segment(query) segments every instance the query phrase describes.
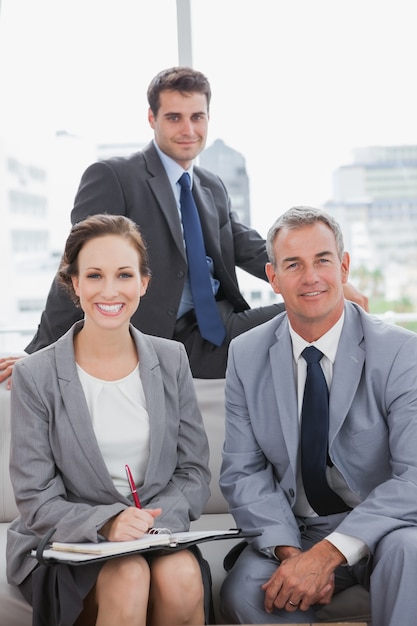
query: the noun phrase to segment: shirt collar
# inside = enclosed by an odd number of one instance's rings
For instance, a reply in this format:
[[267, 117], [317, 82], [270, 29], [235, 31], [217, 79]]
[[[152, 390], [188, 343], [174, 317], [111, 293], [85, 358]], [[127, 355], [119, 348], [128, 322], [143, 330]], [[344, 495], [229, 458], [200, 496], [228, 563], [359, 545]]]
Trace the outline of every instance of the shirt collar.
[[323, 353], [331, 362], [333, 364], [335, 360], [338, 345], [344, 321], [344, 310], [341, 316], [334, 326], [316, 341], [309, 343], [294, 331], [288, 319], [289, 326], [289, 330], [292, 342], [294, 360], [297, 362], [304, 348], [308, 346], [313, 345]]
[[163, 165], [169, 179], [171, 186], [174, 188], [178, 180], [185, 171], [190, 175], [191, 183], [191, 188], [193, 181], [193, 166], [191, 165], [189, 169], [185, 170], [175, 161], [161, 150], [157, 144], [155, 140], [153, 140], [154, 145]]

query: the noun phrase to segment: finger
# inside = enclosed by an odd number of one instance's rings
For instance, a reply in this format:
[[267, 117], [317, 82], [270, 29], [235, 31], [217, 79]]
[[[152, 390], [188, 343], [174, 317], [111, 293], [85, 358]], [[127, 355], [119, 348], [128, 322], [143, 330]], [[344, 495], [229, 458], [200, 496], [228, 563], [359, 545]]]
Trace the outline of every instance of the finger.
[[285, 608], [286, 611], [289, 612], [294, 612], [298, 610], [300, 605], [300, 600], [294, 600], [293, 598], [289, 598], [286, 603]]
[[144, 516], [139, 517], [132, 516], [118, 516], [112, 526], [110, 539], [115, 541], [136, 539], [141, 537], [149, 531], [149, 523]]
[[5, 367], [12, 366], [22, 357], [3, 357], [1, 358], [0, 359], [0, 369], [4, 369]]
[[146, 511], [147, 511], [151, 514], [154, 519], [158, 517], [162, 512], [162, 508], [158, 508], [156, 509], [146, 509]]
[[139, 509], [135, 507], [129, 507], [130, 514], [129, 515], [130, 522], [133, 530], [137, 530], [144, 534], [154, 527], [155, 523], [155, 519], [162, 513], [162, 509]]
[[133, 509], [135, 517], [145, 519], [150, 524], [154, 522], [155, 518], [156, 518], [161, 514], [162, 510], [163, 509], [149, 509], [145, 508], [143, 509], [139, 509], [135, 507], [129, 507]]
[[278, 608], [283, 608], [285, 604], [285, 600], [281, 602], [281, 606], [277, 606], [277, 598], [282, 587], [282, 583], [271, 578], [269, 582], [262, 585], [262, 588], [265, 592], [264, 605], [266, 612], [271, 613], [275, 605]]
[[333, 595], [334, 585], [329, 584], [321, 590], [317, 597], [317, 602], [321, 604], [329, 604], [331, 601]]
[[5, 368], [0, 368], [0, 382], [2, 382], [8, 378], [12, 375], [13, 366], [9, 366]]

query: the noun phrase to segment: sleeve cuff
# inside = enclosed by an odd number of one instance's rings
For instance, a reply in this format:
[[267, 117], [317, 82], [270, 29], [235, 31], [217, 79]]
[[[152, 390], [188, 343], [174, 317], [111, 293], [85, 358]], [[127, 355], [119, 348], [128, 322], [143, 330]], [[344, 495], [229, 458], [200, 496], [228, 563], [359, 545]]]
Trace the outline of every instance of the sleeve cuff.
[[326, 540], [333, 544], [343, 555], [347, 562], [345, 565], [353, 565], [360, 561], [361, 559], [369, 554], [369, 549], [365, 542], [358, 538], [337, 532], [333, 532], [325, 538]]

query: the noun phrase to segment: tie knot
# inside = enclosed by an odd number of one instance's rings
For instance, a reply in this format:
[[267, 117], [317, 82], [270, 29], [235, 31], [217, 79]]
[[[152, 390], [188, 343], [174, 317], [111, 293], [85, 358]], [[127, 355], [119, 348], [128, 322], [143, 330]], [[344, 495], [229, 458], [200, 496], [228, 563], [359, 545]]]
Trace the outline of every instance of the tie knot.
[[178, 178], [178, 183], [179, 183], [181, 187], [190, 189], [191, 187], [191, 182], [190, 175], [186, 172], [185, 171], [179, 179]]
[[319, 350], [313, 346], [309, 346], [303, 350], [301, 354], [306, 361], [308, 365], [314, 363], [319, 363], [322, 357], [323, 357], [323, 353]]

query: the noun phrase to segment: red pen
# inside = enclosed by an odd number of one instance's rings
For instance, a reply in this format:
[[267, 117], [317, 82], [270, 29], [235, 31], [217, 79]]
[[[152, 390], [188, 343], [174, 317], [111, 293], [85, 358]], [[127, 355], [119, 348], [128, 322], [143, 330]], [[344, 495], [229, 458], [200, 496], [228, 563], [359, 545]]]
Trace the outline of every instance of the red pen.
[[132, 475], [131, 471], [128, 465], [126, 463], [125, 468], [127, 477], [132, 495], [136, 508], [141, 509], [141, 505], [137, 492], [136, 486], [134, 481]]

